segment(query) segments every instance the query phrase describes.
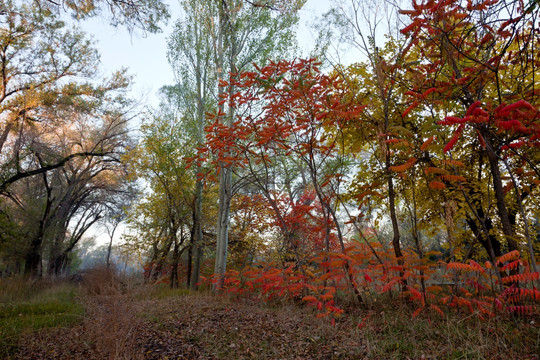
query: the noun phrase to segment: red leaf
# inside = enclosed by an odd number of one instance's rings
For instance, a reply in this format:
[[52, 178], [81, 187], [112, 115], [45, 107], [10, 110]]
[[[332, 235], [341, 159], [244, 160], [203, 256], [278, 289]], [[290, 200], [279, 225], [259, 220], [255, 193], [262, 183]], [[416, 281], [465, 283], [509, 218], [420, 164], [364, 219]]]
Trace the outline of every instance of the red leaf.
[[435, 135], [431, 137], [422, 144], [420, 148], [421, 151], [425, 151], [427, 148], [436, 137]]
[[456, 131], [454, 135], [447, 145], [445, 147], [442, 151], [447, 152], [452, 149], [460, 137], [464, 127], [464, 124], [461, 124]]
[[434, 180], [430, 182], [428, 186], [433, 189], [437, 190], [441, 190], [446, 188], [446, 185], [440, 181]]
[[403, 118], [407, 116], [410, 111], [411, 111], [418, 106], [418, 102], [416, 101], [415, 101], [403, 112], [402, 116]]
[[420, 313], [424, 308], [425, 307], [421, 307], [417, 309], [412, 315], [413, 319], [414, 318], [420, 314]]
[[466, 116], [470, 116], [473, 115], [474, 111], [477, 107], [481, 105], [481, 103], [480, 101], [476, 101], [471, 105], [467, 111]]
[[421, 20], [417, 18], [410, 24], [401, 30], [402, 35], [403, 34], [406, 34], [412, 30], [416, 27], [421, 24], [422, 21]]

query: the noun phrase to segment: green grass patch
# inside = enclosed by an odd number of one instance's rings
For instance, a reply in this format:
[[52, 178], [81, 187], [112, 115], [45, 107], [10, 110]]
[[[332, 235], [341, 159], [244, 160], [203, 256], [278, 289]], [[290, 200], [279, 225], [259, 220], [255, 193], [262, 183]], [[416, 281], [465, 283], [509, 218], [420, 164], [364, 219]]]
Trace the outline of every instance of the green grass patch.
[[0, 329], [0, 358], [8, 358], [16, 354], [19, 338], [27, 333], [45, 328], [70, 325], [80, 321], [84, 313], [84, 308], [77, 300], [78, 289], [74, 285], [62, 283], [47, 283], [45, 287], [40, 283], [30, 283], [19, 280], [16, 287], [14, 283], [18, 281], [12, 279], [0, 282]]
[[150, 298], [162, 299], [166, 298], [171, 297], [185, 296], [191, 294], [191, 290], [183, 288], [178, 288], [172, 289], [167, 285], [155, 285], [152, 289], [150, 293]]

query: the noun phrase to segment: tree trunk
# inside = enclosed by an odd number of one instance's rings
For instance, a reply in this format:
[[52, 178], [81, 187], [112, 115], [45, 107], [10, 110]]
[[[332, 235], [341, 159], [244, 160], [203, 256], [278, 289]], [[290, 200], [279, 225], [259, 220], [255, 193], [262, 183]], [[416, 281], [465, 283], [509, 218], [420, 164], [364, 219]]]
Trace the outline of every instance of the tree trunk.
[[202, 260], [202, 243], [203, 239], [202, 226], [202, 206], [203, 186], [202, 181], [197, 181], [196, 186], [195, 198], [194, 225], [193, 242], [190, 250], [193, 256], [193, 263], [190, 262], [192, 272], [188, 275], [190, 284], [189, 287], [193, 290], [198, 290], [198, 286], [200, 279], [200, 268]]
[[203, 186], [202, 181], [197, 181], [194, 202], [195, 202], [193, 218], [194, 225], [192, 237], [192, 244], [190, 250], [190, 256], [189, 266], [190, 271], [188, 274], [188, 286], [193, 290], [197, 290], [200, 279], [200, 266], [202, 259], [202, 242], [203, 238], [202, 229], [202, 206]]
[[153, 242], [152, 247], [152, 257], [148, 263], [147, 272], [146, 270], [144, 274], [145, 282], [152, 278], [153, 272], [154, 272], [159, 253], [158, 245], [162, 234], [162, 229], [161, 229], [156, 241]]
[[385, 163], [387, 175], [388, 197], [390, 214], [393, 232], [393, 238], [392, 245], [393, 243], [394, 252], [399, 264], [403, 264], [403, 255], [401, 250], [400, 241], [400, 235], [399, 224], [397, 218], [395, 202], [395, 196], [396, 198], [392, 176], [390, 168], [390, 163], [389, 152], [387, 148], [386, 150]]
[[179, 255], [178, 242], [175, 238], [174, 240], [174, 244], [172, 258], [171, 270], [170, 277], [170, 288], [178, 288], [178, 269]]
[[27, 253], [25, 259], [25, 267], [24, 274], [33, 277], [38, 277], [40, 272], [39, 267], [41, 260], [41, 247], [43, 240], [43, 234], [39, 234], [31, 241], [30, 248]]
[[201, 243], [200, 242], [194, 250], [193, 267], [193, 271], [191, 277], [191, 283], [190, 288], [193, 290], [198, 290], [200, 279], [200, 269], [202, 261], [203, 251], [203, 247]]
[[192, 266], [193, 261], [192, 257], [194, 244], [194, 229], [192, 229], [189, 247], [188, 246], [187, 264], [186, 285], [189, 288], [191, 288]]
[[110, 235], [110, 239], [107, 251], [106, 262], [106, 267], [109, 268], [110, 268], [110, 260], [112, 249], [113, 240], [115, 232], [119, 224], [119, 222], [116, 222], [114, 223], [112, 231]]
[[24, 274], [33, 277], [41, 276], [41, 249], [44, 238], [45, 230], [49, 221], [49, 217], [52, 205], [51, 196], [52, 192], [45, 173], [43, 173], [42, 176], [46, 190], [46, 200], [45, 209], [42, 217], [40, 220], [36, 236], [32, 240], [28, 251], [25, 258], [25, 263]]
[[157, 280], [161, 273], [168, 254], [172, 245], [172, 242], [170, 238], [169, 238], [156, 265], [154, 270], [153, 277], [153, 281], [157, 281]]
[[517, 243], [515, 239], [515, 235], [510, 222], [509, 215], [504, 197], [504, 191], [503, 189], [498, 157], [494, 150], [491, 137], [486, 131], [483, 131], [483, 136], [486, 143], [486, 150], [490, 166], [490, 170], [492, 178], [498, 213], [502, 225], [502, 229], [507, 241], [509, 251], [518, 250]]
[[232, 171], [226, 167], [222, 167], [220, 174], [219, 208], [217, 232], [217, 245], [215, 269], [215, 273], [219, 276], [217, 289], [221, 289], [223, 285], [226, 270], [226, 266], [228, 247], [228, 234], [229, 216], [231, 197], [231, 193]]

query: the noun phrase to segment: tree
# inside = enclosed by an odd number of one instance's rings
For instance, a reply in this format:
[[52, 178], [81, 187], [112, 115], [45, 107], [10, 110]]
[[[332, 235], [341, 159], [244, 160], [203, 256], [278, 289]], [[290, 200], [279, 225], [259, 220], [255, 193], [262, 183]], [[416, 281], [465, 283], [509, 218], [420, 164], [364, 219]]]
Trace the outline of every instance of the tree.
[[[2, 86], [0, 100], [1, 125], [0, 150], [1, 155], [0, 190], [5, 200], [10, 202], [29, 222], [36, 221], [27, 253], [25, 272], [34, 275], [39, 273], [45, 238], [51, 236], [56, 239], [50, 249], [50, 265], [57, 269], [87, 229], [100, 215], [94, 211], [107, 199], [98, 197], [100, 192], [107, 191], [103, 181], [107, 175], [119, 169], [116, 165], [127, 140], [126, 126], [131, 106], [121, 92], [129, 84], [125, 74], [119, 73], [98, 85], [93, 77], [96, 71], [97, 53], [83, 34], [75, 30], [64, 30], [64, 24], [49, 11], [36, 8], [7, 4], [2, 15], [5, 27], [1, 37]], [[71, 239], [65, 250], [60, 247], [71, 221], [78, 217], [78, 227], [72, 228]], [[22, 192], [30, 186], [38, 186], [30, 192]]]
[[[359, 171], [352, 185], [352, 191], [360, 205], [365, 205], [367, 201], [377, 201], [377, 196], [384, 192], [393, 232], [392, 244], [396, 258], [403, 257], [398, 209], [399, 197], [396, 191], [396, 173], [393, 169], [404, 163], [398, 149], [392, 149], [393, 134], [403, 131], [419, 131], [416, 125], [406, 123], [400, 114], [405, 110], [401, 101], [404, 91], [397, 80], [403, 75], [402, 64], [407, 61], [402, 55], [402, 50], [407, 44], [400, 39], [398, 28], [400, 19], [396, 11], [396, 6], [385, 2], [375, 1], [342, 0], [335, 2], [335, 7], [325, 15], [326, 32], [336, 29], [344, 42], [357, 51], [366, 59], [364, 63], [358, 63], [347, 68], [339, 64], [334, 64], [334, 71], [342, 76], [351, 89], [349, 96], [360, 104], [366, 104], [368, 109], [362, 115], [362, 123], [353, 123], [346, 129], [347, 135], [345, 144], [349, 147], [346, 153], [368, 152], [373, 158], [369, 165], [361, 162], [360, 166], [368, 166], [365, 173]], [[407, 168], [413, 167], [415, 161], [407, 161]], [[373, 173], [373, 168], [379, 168], [382, 173]], [[333, 40], [334, 36], [326, 35], [326, 37]], [[366, 179], [371, 179], [371, 183], [366, 184]], [[326, 57], [331, 58], [327, 51]]]
[[[215, 96], [217, 85], [216, 73], [213, 66], [214, 47], [212, 42], [216, 35], [217, 30], [211, 19], [216, 15], [217, 8], [213, 2], [204, 3], [192, 0], [182, 2], [185, 18], [177, 21], [174, 31], [169, 40], [168, 47], [168, 59], [175, 73], [176, 85], [163, 88], [169, 102], [179, 114], [183, 123], [182, 129], [191, 135], [194, 144], [203, 144], [203, 131], [206, 124], [206, 113], [211, 112], [215, 107], [217, 102]], [[200, 175], [203, 171], [201, 164], [197, 163], [193, 168], [193, 177], [195, 181], [193, 222], [188, 269], [192, 272], [188, 283], [192, 289], [196, 289], [199, 281], [203, 250], [202, 244], [203, 240], [202, 208], [203, 196], [203, 180]], [[194, 256], [193, 265], [191, 261], [193, 252]]]
[[[422, 103], [418, 94], [429, 89], [436, 94], [436, 99], [445, 102], [445, 119], [438, 123], [444, 126], [458, 125], [443, 150], [454, 158], [460, 152], [453, 148], [459, 140], [465, 138], [469, 139], [468, 147], [476, 156], [479, 181], [491, 181], [487, 191], [493, 191], [497, 217], [496, 222], [489, 214], [489, 209], [482, 206], [477, 188], [462, 192], [471, 214], [466, 221], [486, 248], [492, 262], [502, 254], [504, 245], [510, 251], [518, 250], [516, 214], [520, 212], [529, 249], [530, 257], [534, 267], [534, 256], [528, 228], [528, 215], [523, 205], [524, 193], [529, 193], [537, 186], [519, 174], [527, 173], [526, 168], [538, 174], [534, 159], [538, 156], [534, 149], [538, 136], [538, 114], [537, 85], [534, 79], [537, 71], [537, 47], [540, 37], [533, 24], [536, 20], [535, 12], [527, 12], [519, 2], [468, 2], [452, 1], [443, 3], [429, 2], [413, 3], [413, 9], [401, 11], [411, 17], [411, 24], [401, 31], [413, 39], [411, 45], [427, 57], [427, 63], [414, 67], [417, 82], [410, 93], [416, 104]], [[499, 223], [504, 237], [493, 236], [492, 230]], [[513, 187], [515, 194], [513, 198], [507, 194]], [[505, 175], [510, 177], [510, 182], [504, 180]], [[519, 176], [523, 179], [520, 183], [515, 179]]]
[[[182, 5], [185, 13], [185, 18], [178, 22], [174, 33], [170, 40], [168, 58], [175, 71], [178, 83], [173, 87], [168, 88], [167, 92], [177, 100], [177, 108], [185, 121], [191, 121], [187, 126], [191, 130], [198, 147], [203, 145], [202, 131], [207, 124], [205, 112], [215, 112], [232, 122], [235, 113], [232, 108], [225, 108], [223, 99], [232, 95], [236, 89], [217, 85], [228, 78], [228, 74], [236, 74], [246, 69], [255, 61], [260, 62], [275, 54], [285, 55], [293, 37], [291, 31], [297, 20], [297, 12], [304, 1], [285, 2], [275, 1], [268, 2], [261, 6], [256, 6], [242, 0], [236, 1], [221, 0], [221, 1], [201, 3], [194, 1], [184, 1]], [[216, 273], [224, 274], [226, 266], [230, 205], [233, 194], [233, 182], [232, 173], [226, 166], [219, 170], [220, 194], [217, 228]], [[202, 178], [195, 181], [196, 209], [194, 220], [194, 248], [197, 253], [201, 253], [198, 244], [202, 236], [202, 228], [200, 221]], [[200, 163], [194, 163], [195, 175], [204, 172]], [[197, 283], [198, 265], [194, 266], [192, 286]], [[191, 106], [194, 101], [197, 107]]]
[[99, 15], [108, 17], [112, 26], [125, 26], [131, 31], [138, 29], [154, 33], [160, 31], [160, 23], [167, 20], [169, 16], [167, 5], [160, 0], [62, 0], [58, 1], [54, 0], [33, 0], [32, 2], [42, 9], [56, 11], [60, 10], [65, 10], [77, 19], [82, 19]]
[[132, 224], [137, 231], [141, 232], [140, 236], [146, 236], [153, 232], [160, 235], [149, 237], [154, 239], [154, 252], [151, 264], [155, 280], [159, 276], [171, 252], [171, 286], [178, 286], [177, 270], [180, 257], [183, 252], [190, 247], [188, 243], [186, 234], [191, 232], [193, 228], [192, 219], [195, 212], [193, 187], [194, 178], [186, 167], [183, 158], [191, 155], [190, 138], [189, 134], [179, 131], [179, 126], [185, 123], [173, 114], [163, 111], [161, 115], [152, 117], [150, 121], [141, 127], [142, 138], [139, 144], [128, 156], [127, 160], [134, 176], [148, 183], [150, 192], [132, 209], [128, 224]]
[[[230, 106], [225, 110], [225, 99], [231, 99], [236, 92], [233, 81], [226, 81], [227, 69], [233, 79], [253, 63], [260, 63], [276, 54], [283, 57], [293, 38], [291, 31], [298, 21], [297, 12], [305, 4], [303, 0], [284, 3], [280, 1], [268, 2], [262, 7], [246, 4], [243, 0], [231, 1], [221, 0], [218, 4], [218, 28], [215, 60], [219, 85], [218, 92], [219, 103], [217, 113], [218, 117], [222, 117], [229, 126], [234, 123], [235, 109]], [[219, 167], [219, 180], [220, 186], [218, 220], [217, 227], [217, 244], [215, 268], [215, 273], [220, 275], [220, 280], [217, 287], [221, 287], [226, 269], [228, 242], [229, 213], [231, 200], [233, 195], [232, 176], [232, 170], [223, 163]], [[227, 87], [222, 85], [228, 83]]]
[[[276, 216], [276, 222], [295, 254], [298, 267], [304, 272], [299, 252], [299, 240], [298, 226], [307, 221], [307, 214], [315, 215], [318, 210], [322, 218], [313, 231], [323, 235], [318, 250], [328, 253], [336, 248], [345, 253], [345, 240], [336, 211], [336, 196], [342, 177], [343, 164], [338, 151], [338, 144], [341, 140], [341, 131], [330, 132], [325, 130], [330, 126], [339, 129], [349, 122], [354, 122], [364, 107], [342, 101], [347, 90], [340, 81], [322, 74], [313, 60], [301, 60], [294, 62], [283, 61], [271, 64], [254, 72], [242, 73], [233, 85], [241, 90], [233, 97], [229, 106], [240, 108], [249, 101], [250, 105], [242, 114], [237, 116], [234, 124], [226, 125], [217, 115], [213, 124], [207, 129], [208, 149], [215, 157], [215, 166], [226, 163], [231, 168], [246, 168]], [[282, 193], [271, 188], [270, 170], [275, 160], [284, 155], [298, 157], [305, 165], [313, 197], [302, 204], [295, 204], [293, 199], [288, 199], [289, 205], [305, 208], [293, 217], [286, 216], [280, 205]], [[361, 302], [361, 297], [350, 272], [350, 265], [347, 260], [344, 265], [351, 287]], [[319, 206], [311, 205], [316, 198]]]

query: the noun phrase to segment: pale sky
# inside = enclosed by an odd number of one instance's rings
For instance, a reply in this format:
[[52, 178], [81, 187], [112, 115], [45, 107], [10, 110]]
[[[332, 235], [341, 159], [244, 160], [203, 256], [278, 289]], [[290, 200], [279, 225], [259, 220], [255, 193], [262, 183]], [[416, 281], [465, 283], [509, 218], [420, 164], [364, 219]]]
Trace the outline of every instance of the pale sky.
[[[105, 76], [121, 68], [128, 68], [128, 73], [134, 76], [133, 96], [138, 99], [142, 99], [143, 103], [158, 106], [157, 92], [161, 86], [174, 83], [173, 73], [166, 59], [166, 45], [167, 39], [172, 32], [173, 24], [179, 16], [179, 6], [177, 1], [168, 0], [172, 15], [168, 25], [163, 28], [163, 32], [158, 34], [148, 34], [144, 37], [139, 34], [131, 36], [125, 28], [115, 28], [109, 25], [105, 19], [97, 18], [86, 21], [81, 24], [84, 31], [92, 35], [101, 54], [101, 63], [102, 74]], [[308, 0], [306, 4], [300, 13], [300, 22], [298, 40], [302, 50], [307, 54], [313, 47], [316, 34], [309, 26], [316, 18], [330, 9], [330, 0]]]

